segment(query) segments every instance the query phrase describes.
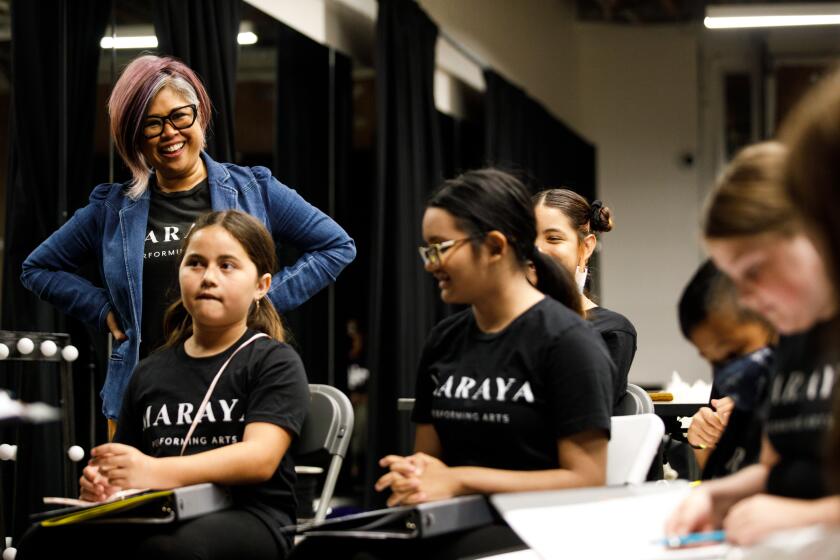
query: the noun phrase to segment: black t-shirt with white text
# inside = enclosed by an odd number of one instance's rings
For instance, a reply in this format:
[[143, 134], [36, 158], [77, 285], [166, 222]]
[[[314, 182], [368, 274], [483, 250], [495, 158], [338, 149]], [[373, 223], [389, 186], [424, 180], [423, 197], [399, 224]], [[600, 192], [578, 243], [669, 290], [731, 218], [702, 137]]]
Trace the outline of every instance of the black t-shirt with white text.
[[614, 405], [618, 403], [626, 393], [629, 372], [637, 349], [637, 333], [632, 323], [624, 316], [618, 313], [602, 307], [595, 307], [586, 311], [586, 317], [601, 335], [607, 346], [611, 358], [616, 367], [613, 388]]
[[418, 369], [415, 405], [412, 416], [413, 422], [433, 425], [442, 445], [444, 462], [451, 466], [480, 466], [499, 469], [534, 470], [558, 468], [557, 440], [588, 430], [610, 431], [613, 366], [603, 341], [585, 321], [557, 301], [547, 297], [526, 311], [498, 333], [484, 333], [478, 328], [471, 308], [456, 314], [437, 324], [427, 339]]
[[181, 258], [183, 240], [199, 216], [212, 210], [208, 183], [206, 179], [187, 191], [162, 192], [152, 180], [149, 185], [150, 193], [150, 204], [144, 246], [141, 340], [139, 357], [141, 359], [165, 342], [163, 331], [163, 319], [166, 308], [179, 297], [178, 268]]
[[[246, 425], [253, 422], [265, 422], [279, 426], [297, 438], [309, 407], [309, 391], [305, 372], [299, 357], [290, 346], [268, 338], [259, 338], [243, 349], [233, 358], [221, 376], [185, 451], [186, 456], [241, 442]], [[124, 398], [115, 441], [132, 446], [153, 457], [178, 456], [189, 428], [211, 382], [224, 362], [242, 343], [256, 333], [249, 330], [240, 340], [220, 354], [202, 359], [187, 356], [183, 344], [156, 352], [140, 362], [133, 375]], [[296, 504], [293, 488], [296, 480], [292, 457], [286, 452], [273, 476], [266, 483], [232, 486], [234, 504], [255, 514], [273, 531], [279, 542], [289, 542], [279, 531], [280, 527], [294, 523]]]
[[826, 324], [820, 324], [805, 333], [781, 338], [777, 351], [777, 365], [769, 388], [766, 433], [772, 446], [779, 455], [779, 460], [770, 471], [767, 483], [767, 492], [777, 495], [805, 499], [824, 497], [828, 492], [823, 470], [827, 434], [832, 422], [832, 396], [836, 380], [838, 360], [828, 358], [822, 349], [830, 327]]

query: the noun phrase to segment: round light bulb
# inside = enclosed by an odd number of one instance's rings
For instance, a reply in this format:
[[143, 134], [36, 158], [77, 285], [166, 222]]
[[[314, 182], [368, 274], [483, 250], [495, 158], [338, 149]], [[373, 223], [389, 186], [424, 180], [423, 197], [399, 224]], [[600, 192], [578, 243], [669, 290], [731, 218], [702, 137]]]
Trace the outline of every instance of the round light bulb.
[[3, 444], [0, 447], [0, 460], [8, 461], [9, 460], [16, 460], [17, 445]]
[[62, 358], [68, 362], [72, 362], [76, 360], [79, 356], [79, 352], [77, 348], [73, 345], [69, 345], [64, 347], [61, 351]]
[[84, 458], [85, 454], [83, 449], [79, 445], [75, 445], [68, 448], [67, 454], [70, 460], [74, 462], [79, 462]]
[[34, 348], [34, 342], [30, 339], [25, 337], [18, 340], [16, 346], [19, 353], [23, 355], [27, 355], [33, 352]]
[[0, 343], [0, 360], [5, 359], [9, 356], [10, 351], [8, 346], [4, 343]]
[[58, 349], [55, 342], [51, 340], [44, 340], [40, 345], [40, 353], [46, 357], [51, 357], [55, 355]]

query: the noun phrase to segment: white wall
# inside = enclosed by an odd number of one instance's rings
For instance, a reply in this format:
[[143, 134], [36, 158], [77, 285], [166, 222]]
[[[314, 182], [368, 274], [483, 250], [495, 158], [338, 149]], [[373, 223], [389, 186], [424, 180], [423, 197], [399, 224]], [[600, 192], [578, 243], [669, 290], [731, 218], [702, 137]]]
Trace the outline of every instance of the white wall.
[[439, 27], [495, 70], [524, 89], [543, 103], [550, 111], [576, 129], [579, 120], [577, 74], [578, 62], [577, 43], [574, 31], [575, 10], [573, 2], [559, 0], [418, 0], [423, 8]]
[[675, 369], [685, 378], [709, 377], [709, 369], [680, 335], [675, 309], [682, 288], [702, 259], [699, 244], [699, 218], [704, 190], [699, 183], [696, 163], [689, 168], [679, 161], [683, 153], [698, 154], [697, 28], [678, 26], [634, 27], [581, 24], [577, 26], [579, 62], [580, 112], [581, 131], [598, 147], [598, 194], [615, 213], [616, 229], [602, 237], [603, 305], [626, 314], [639, 330], [638, 351], [629, 379], [637, 383], [665, 382]]
[[[557, 116], [598, 147], [598, 193], [615, 212], [617, 228], [602, 239], [603, 304], [629, 316], [639, 331], [639, 349], [630, 379], [639, 383], [663, 383], [675, 369], [688, 380], [708, 376], [709, 370], [679, 333], [676, 318], [676, 303], [682, 288], [702, 258], [698, 242], [699, 216], [708, 178], [701, 180], [699, 170], [709, 167], [699, 146], [698, 49], [699, 27], [642, 26], [638, 27], [576, 23], [573, 1], [564, 0], [418, 0], [422, 7], [443, 31], [538, 100]], [[375, 6], [372, 0], [309, 0], [309, 10], [297, 11], [297, 0], [246, 0], [318, 39], [360, 58], [370, 57]], [[436, 100], [443, 111], [460, 112], [451, 80], [456, 79], [477, 89], [483, 86], [479, 69], [444, 44], [439, 44]], [[695, 167], [685, 168], [678, 161], [683, 152], [695, 154]], [[350, 9], [365, 17], [354, 21], [346, 19]], [[335, 17], [347, 23], [336, 26]]]
[[[703, 258], [699, 242], [699, 219], [707, 181], [701, 182], [699, 173], [705, 158], [699, 144], [698, 111], [698, 26], [626, 26], [576, 23], [572, 3], [547, 0], [519, 0], [514, 9], [507, 0], [420, 0], [421, 5], [439, 26], [492, 67], [524, 89], [598, 147], [598, 193], [616, 213], [617, 229], [602, 238], [602, 304], [628, 315], [639, 331], [639, 350], [630, 376], [633, 381], [646, 384], [665, 383], [675, 369], [686, 379], [709, 378], [709, 368], [681, 336], [676, 319], [676, 304], [684, 285]], [[695, 156], [694, 166], [687, 168], [679, 162], [685, 152]]]

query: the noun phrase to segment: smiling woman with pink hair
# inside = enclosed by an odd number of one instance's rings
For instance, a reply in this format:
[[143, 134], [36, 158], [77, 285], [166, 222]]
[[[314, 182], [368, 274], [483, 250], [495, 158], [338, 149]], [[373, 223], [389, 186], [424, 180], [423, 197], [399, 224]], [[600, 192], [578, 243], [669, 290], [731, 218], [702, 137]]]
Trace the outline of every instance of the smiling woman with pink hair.
[[[147, 55], [135, 59], [123, 72], [120, 79], [115, 85], [108, 102], [110, 129], [117, 151], [131, 172], [133, 180], [128, 194], [136, 199], [147, 189], [150, 180], [149, 167], [154, 167], [156, 179], [170, 171], [166, 166], [156, 167], [146, 158], [145, 145], [136, 141], [141, 136], [148, 138], [145, 130], [147, 111], [158, 94], [165, 88], [185, 101], [193, 108], [184, 113], [184, 118], [195, 119], [197, 127], [188, 126], [180, 129], [181, 135], [194, 133], [198, 144], [190, 147], [193, 151], [205, 148], [205, 138], [211, 119], [211, 102], [203, 85], [195, 73], [183, 63], [174, 59]], [[201, 161], [196, 158], [187, 158], [186, 162], [197, 168]], [[162, 122], [156, 121], [154, 131], [163, 130]], [[172, 123], [174, 128], [180, 127]]]
[[[87, 204], [36, 249], [23, 263], [22, 283], [63, 312], [115, 337], [102, 396], [104, 413], [110, 420], [117, 417], [125, 388], [138, 361], [163, 343], [163, 311], [177, 296], [177, 271], [181, 242], [199, 216], [210, 211], [237, 209], [250, 213], [266, 226], [277, 245], [289, 244], [302, 253], [297, 262], [275, 274], [268, 298], [280, 313], [294, 309], [335, 280], [339, 273], [356, 256], [353, 240], [333, 220], [273, 177], [265, 167], [245, 167], [214, 161], [203, 149], [212, 114], [211, 102], [198, 76], [185, 64], [174, 58], [147, 55], [136, 58], [124, 69], [109, 98], [110, 129], [117, 151], [133, 176], [127, 182], [97, 185]], [[97, 286], [77, 274], [78, 267], [92, 259], [98, 262], [103, 285]]]

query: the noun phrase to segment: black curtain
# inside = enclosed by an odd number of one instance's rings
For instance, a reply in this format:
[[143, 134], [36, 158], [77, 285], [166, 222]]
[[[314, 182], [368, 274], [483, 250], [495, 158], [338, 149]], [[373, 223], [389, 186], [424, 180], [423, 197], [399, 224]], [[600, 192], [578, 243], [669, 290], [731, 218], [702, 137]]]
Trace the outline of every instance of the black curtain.
[[[339, 203], [349, 191], [349, 155], [351, 147], [352, 109], [352, 61], [346, 56], [318, 43], [285, 25], [277, 23], [277, 102], [275, 158], [274, 171], [279, 180], [295, 189], [308, 201], [347, 227], [340, 214], [349, 214], [347, 207]], [[330, 384], [346, 390], [346, 362], [337, 348], [342, 346], [347, 313], [346, 302], [353, 298], [353, 293], [343, 289], [356, 266], [354, 262], [342, 273], [335, 287], [325, 289], [299, 308], [286, 314], [284, 318], [292, 332], [295, 344], [301, 354], [310, 382]], [[286, 265], [297, 259], [299, 252], [281, 247], [281, 259]]]
[[[3, 281], [2, 324], [4, 329], [38, 331], [67, 330], [82, 356], [74, 365], [77, 442], [89, 450], [90, 403], [89, 341], [85, 328], [73, 321], [64, 321], [54, 310], [20, 285], [21, 263], [34, 248], [66, 220], [68, 214], [85, 201], [91, 187], [97, 73], [100, 49], [99, 45], [110, 10], [111, 0], [60, 1], [33, 0], [12, 3], [12, 88], [10, 118]], [[62, 494], [62, 464], [67, 459], [62, 448], [59, 424], [4, 429], [2, 441], [18, 443], [18, 454], [13, 473], [3, 466], [4, 490], [12, 484], [13, 492], [4, 492], [4, 505], [13, 535], [19, 535], [28, 525], [28, 513], [42, 509], [41, 496]], [[58, 368], [54, 365], [6, 363], [0, 371], [0, 388], [11, 388], [20, 399], [59, 403]], [[58, 38], [47, 42], [44, 37]]]
[[163, 55], [170, 55], [181, 59], [199, 75], [204, 83], [214, 108], [212, 122], [207, 141], [209, 154], [218, 161], [233, 162], [236, 156], [234, 128], [235, 91], [238, 50], [237, 36], [239, 28], [241, 9], [240, 0], [155, 0], [153, 6], [155, 32], [158, 38], [158, 52]]
[[463, 172], [482, 167], [485, 161], [484, 148], [484, 137], [483, 122], [477, 122], [439, 112], [438, 116], [440, 124], [442, 162], [443, 176], [447, 178], [454, 177]]
[[377, 174], [372, 224], [371, 275], [369, 290], [370, 312], [369, 361], [371, 373], [367, 484], [369, 505], [383, 499], [370, 491], [380, 470], [375, 463], [384, 454], [411, 450], [410, 430], [397, 411], [397, 397], [413, 396], [415, 372], [425, 338], [435, 319], [436, 294], [430, 277], [424, 272], [415, 248], [421, 241], [421, 219], [429, 192], [442, 180], [442, 168], [438, 114], [434, 104], [433, 83], [437, 27], [413, 0], [380, 0], [376, 34]]
[[491, 70], [485, 70], [485, 155], [488, 162], [496, 166], [513, 172], [523, 179], [533, 191], [548, 187], [565, 187], [576, 191], [590, 200], [594, 198], [596, 189], [595, 147], [546, 110], [542, 105], [530, 97], [522, 90]]

